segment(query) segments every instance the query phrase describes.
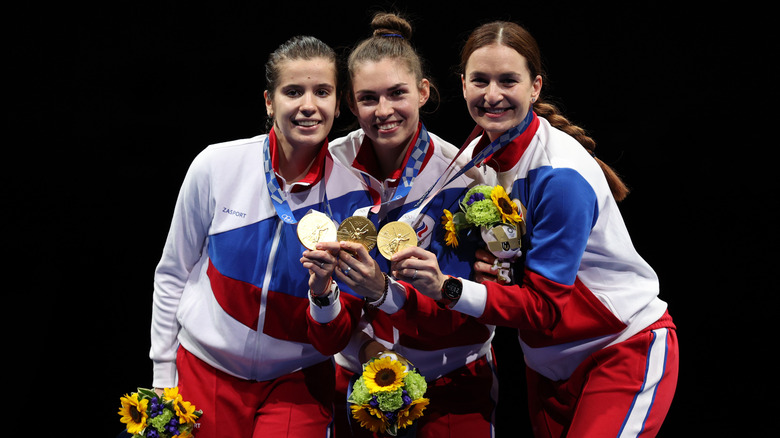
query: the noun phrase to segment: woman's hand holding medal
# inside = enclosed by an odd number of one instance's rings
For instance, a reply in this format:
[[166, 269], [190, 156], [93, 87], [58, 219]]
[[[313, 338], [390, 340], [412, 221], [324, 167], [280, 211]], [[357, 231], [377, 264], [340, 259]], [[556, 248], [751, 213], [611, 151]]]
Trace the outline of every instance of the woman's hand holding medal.
[[300, 260], [304, 267], [309, 270], [310, 275], [309, 282], [309, 287], [312, 294], [317, 296], [326, 295], [330, 292], [331, 279], [338, 259], [338, 248], [328, 248], [323, 242], [334, 242], [337, 234], [336, 224], [326, 215], [318, 212], [310, 212], [301, 219], [297, 226], [297, 233], [300, 241], [307, 250], [303, 252], [303, 256]]
[[[391, 222], [384, 226], [378, 233], [370, 220], [361, 216], [353, 216], [346, 219], [337, 227], [327, 215], [319, 212], [310, 212], [298, 223], [297, 232], [300, 241], [307, 249], [300, 260], [310, 273], [309, 286], [313, 294], [319, 296], [327, 295], [330, 290], [331, 279], [334, 275], [337, 280], [371, 301], [381, 298], [385, 292], [386, 285], [385, 276], [378, 264], [368, 252], [376, 246], [385, 259], [392, 260], [393, 255], [409, 247], [417, 248], [417, 237], [412, 227], [403, 222]], [[429, 270], [431, 263], [424, 263], [425, 267], [406, 269], [402, 272], [392, 271], [403, 279], [411, 282], [423, 279], [416, 274]], [[435, 281], [435, 276], [427, 275], [427, 282]], [[420, 250], [423, 254], [428, 251]], [[436, 270], [438, 265], [434, 263]]]
[[441, 293], [442, 285], [448, 277], [441, 272], [436, 255], [431, 252], [417, 246], [404, 248], [400, 250], [392, 256], [391, 271], [396, 278], [402, 279], [412, 284], [421, 293], [435, 300], [441, 299]]
[[359, 243], [348, 241], [338, 242], [340, 248], [338, 264], [338, 270], [336, 270], [336, 277], [339, 281], [348, 286], [355, 292], [366, 298], [370, 301], [374, 301], [378, 299], [383, 295], [385, 284], [384, 275], [378, 264], [370, 255], [366, 247]]

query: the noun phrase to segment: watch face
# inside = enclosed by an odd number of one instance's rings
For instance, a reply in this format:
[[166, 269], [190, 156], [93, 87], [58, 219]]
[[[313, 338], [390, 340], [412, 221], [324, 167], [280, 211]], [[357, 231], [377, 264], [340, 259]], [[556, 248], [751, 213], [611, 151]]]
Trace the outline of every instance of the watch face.
[[312, 300], [315, 304], [316, 305], [321, 308], [322, 307], [329, 305], [330, 303], [328, 296], [319, 296], [315, 297], [312, 297]]
[[460, 281], [456, 279], [452, 278], [445, 281], [443, 291], [447, 298], [454, 300], [456, 300], [460, 297], [462, 290], [462, 285]]

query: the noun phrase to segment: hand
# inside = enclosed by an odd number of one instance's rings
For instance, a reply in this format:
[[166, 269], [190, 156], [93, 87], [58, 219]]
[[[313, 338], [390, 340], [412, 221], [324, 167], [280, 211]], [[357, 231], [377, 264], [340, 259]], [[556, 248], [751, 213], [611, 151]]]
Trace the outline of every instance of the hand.
[[374, 340], [370, 340], [362, 346], [359, 352], [359, 359], [361, 363], [365, 363], [372, 359], [387, 356], [393, 357], [408, 369], [410, 370], [415, 368], [413, 364], [406, 358], [397, 352], [391, 349], [387, 349], [380, 343]]
[[473, 265], [474, 271], [474, 279], [476, 282], [489, 281], [497, 282], [497, 273], [495, 270], [493, 263], [497, 259], [495, 255], [480, 247], [475, 253], [476, 260]]
[[442, 299], [441, 290], [445, 281], [448, 277], [441, 272], [437, 260], [436, 255], [419, 247], [407, 247], [394, 254], [391, 261], [391, 270], [396, 278], [406, 281], [413, 285], [418, 291], [435, 300]]
[[[499, 275], [499, 270], [500, 268], [497, 257], [487, 250], [480, 247], [475, 253], [476, 260], [473, 266], [474, 270], [474, 280], [477, 282], [490, 281], [502, 284], [508, 284], [512, 282], [511, 278], [509, 276]], [[505, 269], [507, 274], [511, 271], [511, 264], [508, 264]]]
[[303, 256], [300, 260], [304, 268], [308, 269], [310, 274], [309, 281], [309, 287], [313, 294], [319, 295], [329, 293], [330, 289], [331, 279], [338, 260], [337, 255], [339, 251], [339, 247], [337, 242], [319, 242], [314, 250], [308, 250], [304, 251]]
[[388, 351], [383, 345], [376, 341], [372, 339], [364, 343], [360, 349], [358, 354], [360, 363], [365, 363], [372, 358], [377, 357], [383, 352]]
[[345, 242], [339, 242], [340, 248], [338, 255], [338, 269], [335, 271], [337, 280], [350, 287], [355, 292], [373, 301], [379, 299], [385, 292], [385, 281], [383, 273], [377, 262], [370, 256], [365, 246], [359, 243], [343, 241]]

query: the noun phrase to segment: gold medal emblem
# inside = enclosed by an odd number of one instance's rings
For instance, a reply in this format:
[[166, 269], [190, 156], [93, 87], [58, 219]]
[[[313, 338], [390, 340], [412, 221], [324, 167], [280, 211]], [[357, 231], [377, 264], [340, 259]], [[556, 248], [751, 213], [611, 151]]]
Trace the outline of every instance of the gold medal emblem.
[[314, 211], [306, 214], [298, 223], [297, 228], [297, 234], [299, 239], [303, 246], [310, 250], [314, 250], [317, 242], [327, 242], [336, 241], [337, 228], [331, 219], [326, 215], [322, 213]]
[[347, 241], [359, 243], [365, 246], [368, 251], [372, 250], [376, 246], [377, 238], [377, 234], [376, 229], [371, 221], [365, 217], [361, 216], [352, 216], [344, 220], [338, 228], [337, 233], [337, 237], [339, 241]]
[[391, 259], [392, 255], [401, 249], [412, 246], [417, 246], [417, 237], [412, 227], [405, 222], [395, 221], [387, 224], [381, 228], [377, 235], [377, 245], [380, 253], [387, 259]]

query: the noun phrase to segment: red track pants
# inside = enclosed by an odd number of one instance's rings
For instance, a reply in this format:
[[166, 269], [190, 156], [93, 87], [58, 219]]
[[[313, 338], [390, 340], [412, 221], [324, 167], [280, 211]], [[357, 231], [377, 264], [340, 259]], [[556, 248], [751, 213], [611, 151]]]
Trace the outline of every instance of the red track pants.
[[180, 347], [177, 355], [178, 385], [180, 394], [204, 412], [194, 433], [195, 438], [232, 438], [287, 437], [314, 438], [331, 436], [334, 381], [334, 368], [330, 360], [297, 372], [268, 381], [250, 381], [237, 378], [215, 369]]
[[666, 316], [657, 323], [629, 339], [595, 353], [580, 365], [568, 380], [554, 382], [529, 369], [527, 373], [530, 412], [536, 438], [565, 437], [569, 438], [592, 437], [652, 437], [657, 434], [669, 409], [675, 392], [678, 375], [678, 348], [676, 331], [670, 317]]

